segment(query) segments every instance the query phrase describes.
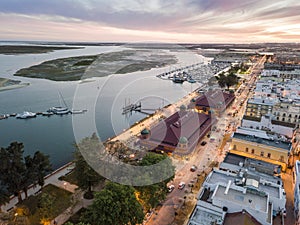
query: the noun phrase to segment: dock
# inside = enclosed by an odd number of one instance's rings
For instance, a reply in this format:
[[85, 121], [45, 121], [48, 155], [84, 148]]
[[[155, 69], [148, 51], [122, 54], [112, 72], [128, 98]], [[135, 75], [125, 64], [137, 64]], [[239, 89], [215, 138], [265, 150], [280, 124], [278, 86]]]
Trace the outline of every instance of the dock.
[[9, 119], [7, 118], [13, 117], [17, 119], [28, 119], [35, 118], [38, 116], [49, 117], [55, 115], [59, 115], [61, 116], [71, 114], [82, 114], [88, 111], [86, 109], [80, 110], [74, 110], [76, 109], [69, 110], [69, 109], [59, 112], [60, 111], [56, 112], [52, 111], [53, 107], [44, 112], [39, 111], [37, 112], [31, 112], [25, 111], [21, 113], [2, 114], [0, 114], [0, 120]]

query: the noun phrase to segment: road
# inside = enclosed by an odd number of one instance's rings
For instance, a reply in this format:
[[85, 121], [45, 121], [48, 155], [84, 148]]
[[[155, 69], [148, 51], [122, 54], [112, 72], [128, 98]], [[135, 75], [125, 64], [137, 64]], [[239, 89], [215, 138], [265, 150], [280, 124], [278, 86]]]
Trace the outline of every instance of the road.
[[[260, 72], [262, 66], [265, 61], [265, 57], [262, 57], [260, 61], [253, 66], [250, 76], [250, 80], [241, 87], [236, 92], [237, 97], [232, 106], [225, 111], [222, 116], [217, 118], [219, 122], [214, 126], [218, 128], [214, 131], [211, 131], [211, 135], [216, 139], [212, 142], [207, 136], [203, 140], [208, 143], [204, 146], [198, 145], [190, 156], [185, 159], [173, 159], [173, 162], [176, 167], [176, 172], [175, 177], [172, 183], [176, 187], [174, 191], [168, 195], [166, 200], [160, 209], [155, 212], [145, 224], [150, 225], [167, 225], [172, 223], [175, 218], [175, 213], [179, 207], [180, 209], [184, 203], [184, 197], [187, 197], [187, 193], [191, 193], [191, 188], [188, 184], [193, 184], [198, 178], [197, 174], [199, 174], [208, 169], [212, 161], [222, 162], [226, 153], [229, 149], [229, 145], [223, 144], [223, 138], [231, 134], [239, 124], [246, 108], [246, 104], [247, 100], [250, 96], [251, 86], [256, 82], [257, 76]], [[186, 186], [184, 190], [178, 190], [178, 184], [182, 181], [186, 183]], [[236, 116], [232, 117], [227, 114], [233, 110], [237, 110]], [[190, 172], [191, 165], [195, 165], [199, 168], [194, 172]], [[179, 102], [175, 107], [179, 107], [183, 102]], [[220, 150], [221, 145], [225, 148]], [[194, 204], [196, 204], [196, 200], [194, 198]]]

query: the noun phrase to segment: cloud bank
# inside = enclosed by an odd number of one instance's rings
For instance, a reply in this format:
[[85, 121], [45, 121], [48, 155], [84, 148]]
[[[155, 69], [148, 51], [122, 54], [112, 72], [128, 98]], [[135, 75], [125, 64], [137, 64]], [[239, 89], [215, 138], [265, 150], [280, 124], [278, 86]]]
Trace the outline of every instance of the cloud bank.
[[32, 40], [67, 41], [118, 41], [122, 42], [131, 41], [194, 42], [200, 43], [205, 42], [281, 42], [299, 41], [300, 35], [300, 0], [287, 0], [283, 1], [271, 0], [260, 1], [256, 0], [241, 1], [231, 0], [181, 0], [177, 1], [165, 0], [151, 0], [147, 1], [137, 0], [28, 0], [0, 0], [0, 40]]

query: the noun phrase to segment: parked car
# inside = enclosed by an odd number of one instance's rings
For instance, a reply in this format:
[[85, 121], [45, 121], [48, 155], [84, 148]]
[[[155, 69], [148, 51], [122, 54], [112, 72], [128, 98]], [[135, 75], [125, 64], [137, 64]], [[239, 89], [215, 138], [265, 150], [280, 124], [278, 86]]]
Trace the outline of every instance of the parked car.
[[169, 185], [168, 187], [168, 191], [169, 193], [173, 191], [175, 187], [174, 185]]
[[201, 144], [201, 146], [204, 146], [208, 143], [206, 141], [202, 141]]
[[185, 182], [180, 182], [178, 186], [178, 189], [182, 190], [185, 186]]
[[190, 169], [191, 172], [195, 172], [197, 170], [197, 166], [193, 165]]

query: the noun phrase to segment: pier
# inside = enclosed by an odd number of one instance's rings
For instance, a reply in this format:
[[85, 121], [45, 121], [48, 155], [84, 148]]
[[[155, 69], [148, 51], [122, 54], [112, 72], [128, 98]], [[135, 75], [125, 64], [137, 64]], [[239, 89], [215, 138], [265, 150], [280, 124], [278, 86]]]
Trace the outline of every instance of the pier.
[[142, 108], [142, 106], [141, 102], [135, 103], [126, 103], [126, 98], [125, 100], [125, 105], [122, 109], [122, 113], [123, 115], [127, 115], [128, 113], [132, 113], [133, 111], [142, 113], [148, 115], [150, 115], [156, 111], [158, 109]]

